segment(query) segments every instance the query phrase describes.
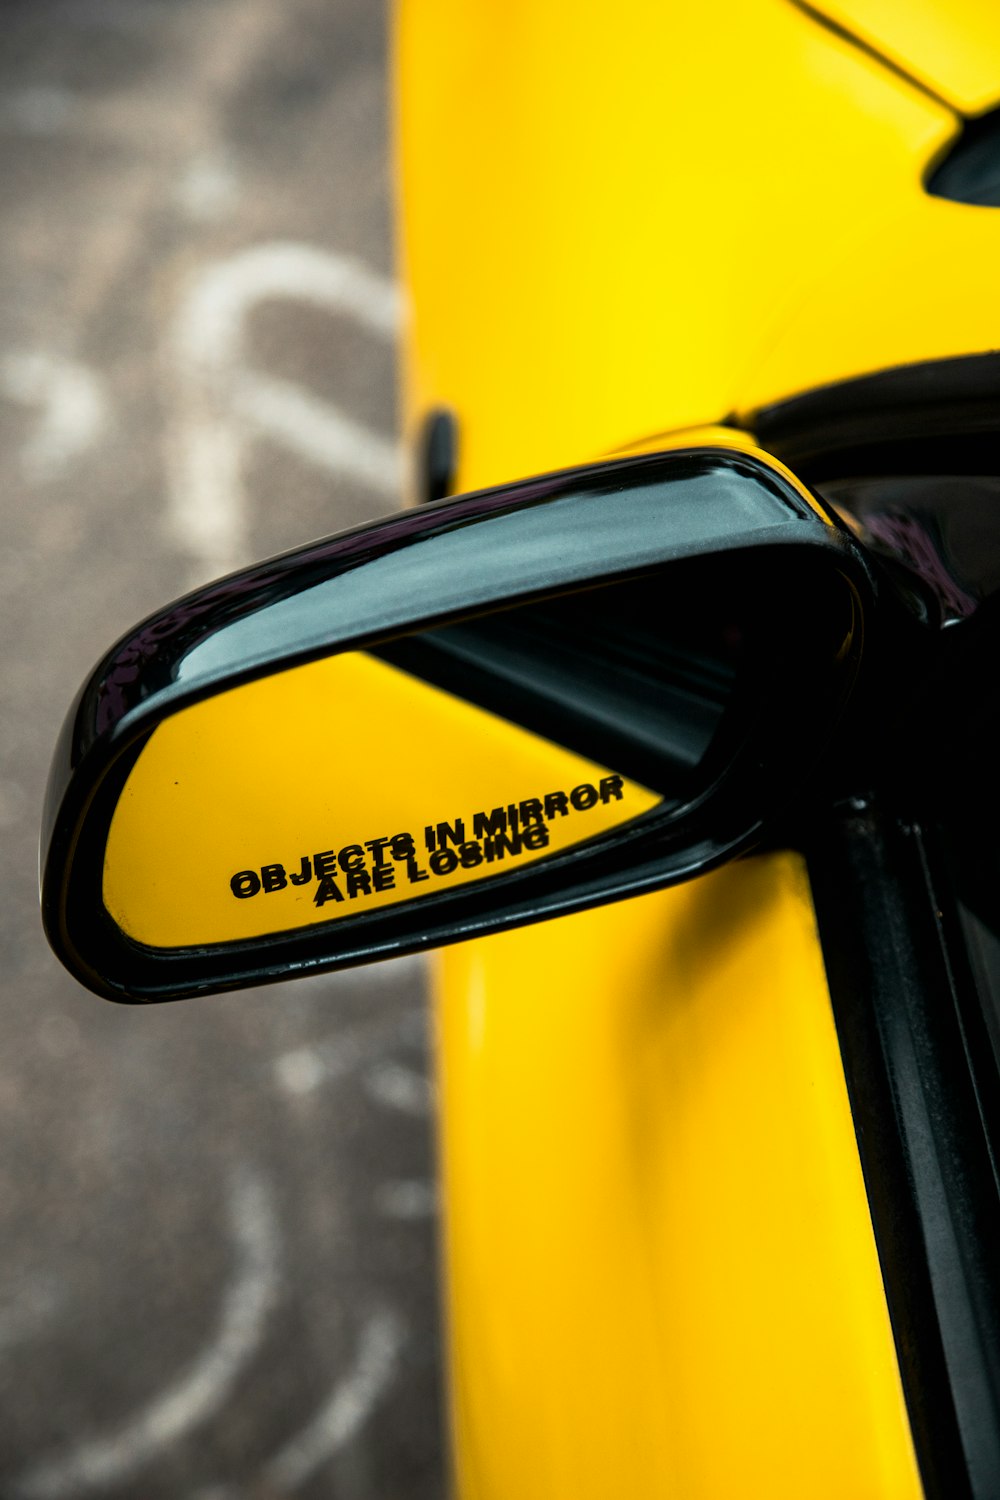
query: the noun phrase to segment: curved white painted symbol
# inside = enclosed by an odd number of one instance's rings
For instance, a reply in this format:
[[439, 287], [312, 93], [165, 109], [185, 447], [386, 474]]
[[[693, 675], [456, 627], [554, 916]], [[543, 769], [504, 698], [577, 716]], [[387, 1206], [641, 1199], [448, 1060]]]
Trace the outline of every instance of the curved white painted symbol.
[[330, 1396], [311, 1421], [266, 1464], [264, 1472], [270, 1485], [278, 1494], [295, 1489], [308, 1479], [354, 1436], [368, 1418], [395, 1375], [404, 1338], [402, 1322], [391, 1310], [382, 1310], [371, 1317], [362, 1332], [353, 1369], [337, 1382]]
[[279, 441], [301, 457], [331, 472], [347, 475], [390, 497], [399, 493], [399, 459], [396, 445], [294, 383], [272, 378], [245, 364], [242, 338], [250, 312], [271, 299], [301, 302], [347, 315], [377, 337], [392, 340], [399, 320], [399, 296], [394, 286], [353, 259], [302, 244], [278, 242], [256, 246], [203, 268], [189, 284], [174, 325], [170, 347], [177, 388], [177, 404], [168, 454], [169, 492], [168, 522], [175, 541], [188, 552], [199, 581], [246, 561], [246, 509], [240, 470], [245, 441], [263, 435]]
[[384, 1060], [369, 1069], [364, 1077], [364, 1085], [367, 1093], [375, 1102], [410, 1115], [421, 1116], [429, 1113], [433, 1102], [431, 1085], [427, 1077], [415, 1069], [390, 1060]]
[[240, 1373], [259, 1346], [267, 1319], [279, 1292], [279, 1230], [274, 1206], [263, 1182], [245, 1167], [235, 1174], [230, 1190], [230, 1212], [236, 1251], [234, 1278], [225, 1291], [214, 1337], [184, 1373], [114, 1433], [88, 1440], [60, 1455], [40, 1462], [16, 1479], [7, 1493], [15, 1500], [60, 1500], [122, 1483], [182, 1435], [217, 1412], [227, 1400]]
[[435, 1217], [437, 1210], [437, 1195], [434, 1182], [420, 1179], [399, 1179], [382, 1183], [375, 1189], [374, 1200], [377, 1211], [388, 1218], [406, 1220], [417, 1220]]
[[21, 449], [21, 463], [27, 477], [34, 480], [57, 478], [71, 463], [99, 440], [107, 424], [109, 407], [103, 380], [87, 367], [75, 361], [40, 350], [9, 353], [0, 363], [0, 394], [22, 405], [38, 408], [39, 416], [33, 432]]
[[[331, 1393], [314, 1417], [261, 1467], [260, 1493], [280, 1497], [301, 1486], [335, 1456], [365, 1424], [397, 1373], [400, 1352], [406, 1339], [403, 1321], [390, 1309], [382, 1309], [371, 1316], [362, 1331], [353, 1368], [336, 1382]], [[238, 1500], [242, 1492], [236, 1485], [215, 1484], [199, 1490], [192, 1500]]]
[[[274, 1082], [284, 1094], [300, 1097], [308, 1096], [325, 1083], [338, 1079], [370, 1063], [377, 1062], [389, 1048], [399, 1045], [425, 1050], [427, 1045], [425, 1008], [422, 1003], [406, 1007], [403, 1012], [373, 1013], [360, 1022], [340, 1027], [333, 1036], [286, 1050], [277, 1056], [271, 1064]], [[408, 984], [424, 978], [425, 958], [413, 955], [385, 961], [377, 967], [295, 981], [299, 989], [296, 999], [301, 1000], [303, 988], [311, 983], [316, 988], [333, 992], [372, 985]]]

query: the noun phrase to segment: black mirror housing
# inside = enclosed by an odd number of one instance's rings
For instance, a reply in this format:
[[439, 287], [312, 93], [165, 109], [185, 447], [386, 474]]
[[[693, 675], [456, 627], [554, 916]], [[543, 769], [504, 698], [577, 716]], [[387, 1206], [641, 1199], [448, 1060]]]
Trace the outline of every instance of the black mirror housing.
[[[78, 980], [109, 999], [147, 1001], [222, 990], [426, 948], [571, 911], [689, 878], [748, 848], [813, 767], [855, 682], [873, 590], [859, 546], [778, 463], [738, 450], [702, 448], [616, 460], [448, 500], [347, 532], [226, 578], [168, 606], [124, 637], [95, 668], [69, 715], [52, 768], [42, 843], [42, 914], [52, 947]], [[452, 800], [430, 791], [435, 764]]]

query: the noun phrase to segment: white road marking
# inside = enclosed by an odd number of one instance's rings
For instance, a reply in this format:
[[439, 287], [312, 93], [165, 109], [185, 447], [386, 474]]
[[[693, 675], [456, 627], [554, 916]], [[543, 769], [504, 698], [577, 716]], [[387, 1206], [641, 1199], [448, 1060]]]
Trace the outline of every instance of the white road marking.
[[404, 1179], [382, 1183], [375, 1190], [375, 1205], [378, 1212], [386, 1217], [404, 1220], [415, 1220], [433, 1217], [437, 1210], [437, 1198], [433, 1182], [417, 1179]]
[[58, 477], [75, 460], [98, 442], [108, 423], [109, 405], [102, 379], [91, 370], [76, 361], [39, 350], [10, 353], [0, 363], [0, 393], [19, 404], [40, 408], [40, 417], [31, 436], [21, 449], [22, 466], [29, 479], [42, 480]]
[[214, 415], [189, 408], [167, 454], [169, 491], [167, 524], [174, 541], [186, 551], [193, 565], [189, 582], [192, 586], [232, 570], [245, 560], [245, 514], [240, 461], [242, 439], [231, 416], [221, 413]]
[[418, 1116], [429, 1114], [432, 1104], [432, 1090], [428, 1079], [416, 1070], [391, 1061], [384, 1061], [378, 1063], [365, 1074], [364, 1083], [369, 1096], [379, 1103], [407, 1114]]
[[403, 1323], [394, 1312], [386, 1309], [372, 1315], [362, 1332], [354, 1368], [337, 1382], [329, 1398], [313, 1419], [266, 1464], [264, 1472], [267, 1484], [279, 1492], [295, 1490], [328, 1462], [363, 1426], [395, 1376], [404, 1339]]
[[[409, 1008], [403, 1015], [379, 1015], [340, 1030], [331, 1037], [286, 1050], [275, 1058], [271, 1065], [275, 1083], [282, 1092], [299, 1097], [309, 1095], [324, 1084], [345, 1076], [383, 1058], [389, 1048], [399, 1046], [426, 1049], [426, 1013], [422, 1005]], [[392, 1091], [392, 1082], [385, 1086]]]
[[247, 1168], [235, 1173], [229, 1200], [236, 1254], [234, 1277], [224, 1293], [218, 1324], [212, 1340], [178, 1379], [114, 1433], [84, 1442], [65, 1453], [38, 1463], [13, 1483], [8, 1493], [16, 1500], [55, 1500], [121, 1484], [177, 1439], [218, 1411], [229, 1397], [243, 1369], [260, 1344], [268, 1316], [276, 1302], [280, 1285], [279, 1229], [274, 1205], [263, 1181]]
[[[275, 1081], [282, 1091], [293, 1096], [305, 1096], [327, 1083], [343, 1077], [383, 1054], [386, 1048], [401, 1040], [402, 1026], [397, 1020], [370, 1023], [362, 1027], [345, 1029], [332, 1038], [309, 1045], [288, 1050], [277, 1057], [273, 1064]], [[393, 1084], [382, 1085], [391, 1092]]]
[[[343, 1448], [363, 1426], [390, 1385], [398, 1369], [399, 1355], [406, 1339], [402, 1320], [392, 1310], [384, 1309], [372, 1315], [362, 1331], [354, 1368], [337, 1381], [328, 1399], [309, 1423], [262, 1466], [259, 1493], [277, 1497], [290, 1493], [307, 1481]], [[239, 1500], [241, 1491], [237, 1485], [213, 1484], [198, 1490], [190, 1500]]]
[[[327, 1082], [346, 1075], [380, 1056], [387, 1047], [400, 1044], [421, 1047], [426, 1046], [426, 1020], [423, 1005], [413, 1005], [401, 1015], [375, 1015], [352, 1026], [344, 1027], [331, 1037], [287, 1050], [276, 1057], [272, 1064], [274, 1080], [280, 1090], [295, 1097], [308, 1095]], [[424, 977], [426, 961], [422, 956], [412, 955], [344, 973], [322, 976], [297, 982], [297, 992], [288, 997], [302, 1002], [304, 987], [310, 985], [323, 991], [398, 983], [410, 983]]]
[[287, 1051], [274, 1061], [274, 1071], [277, 1084], [283, 1092], [297, 1096], [303, 1096], [312, 1092], [320, 1086], [330, 1074], [331, 1070], [324, 1061], [316, 1048], [303, 1047]]
[[238, 204], [240, 196], [240, 178], [230, 154], [219, 147], [201, 152], [190, 161], [176, 183], [174, 190], [174, 201], [185, 215], [196, 222], [207, 223], [223, 217]]
[[238, 353], [247, 314], [264, 301], [273, 299], [309, 302], [335, 312], [344, 312], [375, 334], [391, 340], [397, 332], [401, 303], [396, 287], [353, 258], [300, 243], [276, 241], [254, 246], [204, 268], [191, 286], [176, 325], [177, 344], [183, 355], [215, 369], [220, 358], [231, 361]]
[[241, 454], [246, 441], [267, 436], [330, 472], [347, 475], [392, 498], [399, 490], [399, 456], [394, 444], [354, 422], [338, 408], [289, 383], [271, 379], [246, 364], [243, 346], [246, 322], [254, 308], [273, 299], [303, 302], [348, 316], [379, 338], [393, 339], [400, 319], [400, 298], [394, 285], [349, 257], [297, 243], [275, 242], [259, 245], [203, 268], [190, 282], [177, 312], [170, 348], [176, 391], [176, 407], [168, 449], [169, 497], [167, 523], [174, 541], [189, 553], [196, 581], [237, 566], [246, 559], [246, 504], [241, 475]]
[[396, 444], [375, 434], [334, 407], [289, 382], [257, 376], [238, 381], [234, 403], [236, 411], [260, 433], [281, 441], [295, 453], [332, 472], [344, 473], [389, 496], [399, 490], [399, 458]]

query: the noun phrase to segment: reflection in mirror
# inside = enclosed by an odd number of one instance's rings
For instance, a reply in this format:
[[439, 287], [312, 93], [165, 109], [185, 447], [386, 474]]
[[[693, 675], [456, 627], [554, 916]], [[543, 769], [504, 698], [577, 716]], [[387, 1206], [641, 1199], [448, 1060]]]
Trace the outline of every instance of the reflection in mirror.
[[361, 913], [507, 873], [592, 841], [657, 809], [662, 813], [690, 803], [726, 768], [749, 712], [737, 712], [754, 659], [755, 631], [735, 589], [701, 587], [704, 574], [695, 566], [523, 605], [280, 671], [183, 708], [154, 729], [128, 776], [109, 828], [103, 875], [104, 906], [127, 937], [156, 949], [187, 948], [266, 936]]
[[738, 609], [720, 607], [713, 595], [703, 597], [693, 583], [700, 582], [698, 569], [682, 567], [669, 586], [663, 573], [516, 608], [400, 639], [376, 648], [377, 656], [643, 783], [674, 807], [690, 800], [704, 784], [705, 761], [734, 696], [745, 647], [745, 631]]
[[444, 887], [485, 878], [592, 837], [656, 804], [656, 794], [595, 763], [364, 653], [350, 652], [272, 675], [189, 707], [156, 729], [130, 774], [110, 827], [104, 866], [104, 904], [127, 936], [154, 947], [184, 947], [257, 937], [423, 896]]

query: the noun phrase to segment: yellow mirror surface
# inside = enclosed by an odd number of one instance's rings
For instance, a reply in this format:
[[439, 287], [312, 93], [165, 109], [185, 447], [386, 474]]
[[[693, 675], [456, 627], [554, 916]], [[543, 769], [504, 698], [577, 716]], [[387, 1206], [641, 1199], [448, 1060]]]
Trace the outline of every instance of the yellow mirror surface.
[[130, 938], [156, 948], [178, 948], [260, 937], [374, 909], [504, 873], [591, 838], [644, 813], [661, 799], [636, 783], [368, 655], [354, 651], [274, 674], [182, 709], [155, 729], [128, 777], [110, 825], [104, 861], [103, 898], [111, 917]]

